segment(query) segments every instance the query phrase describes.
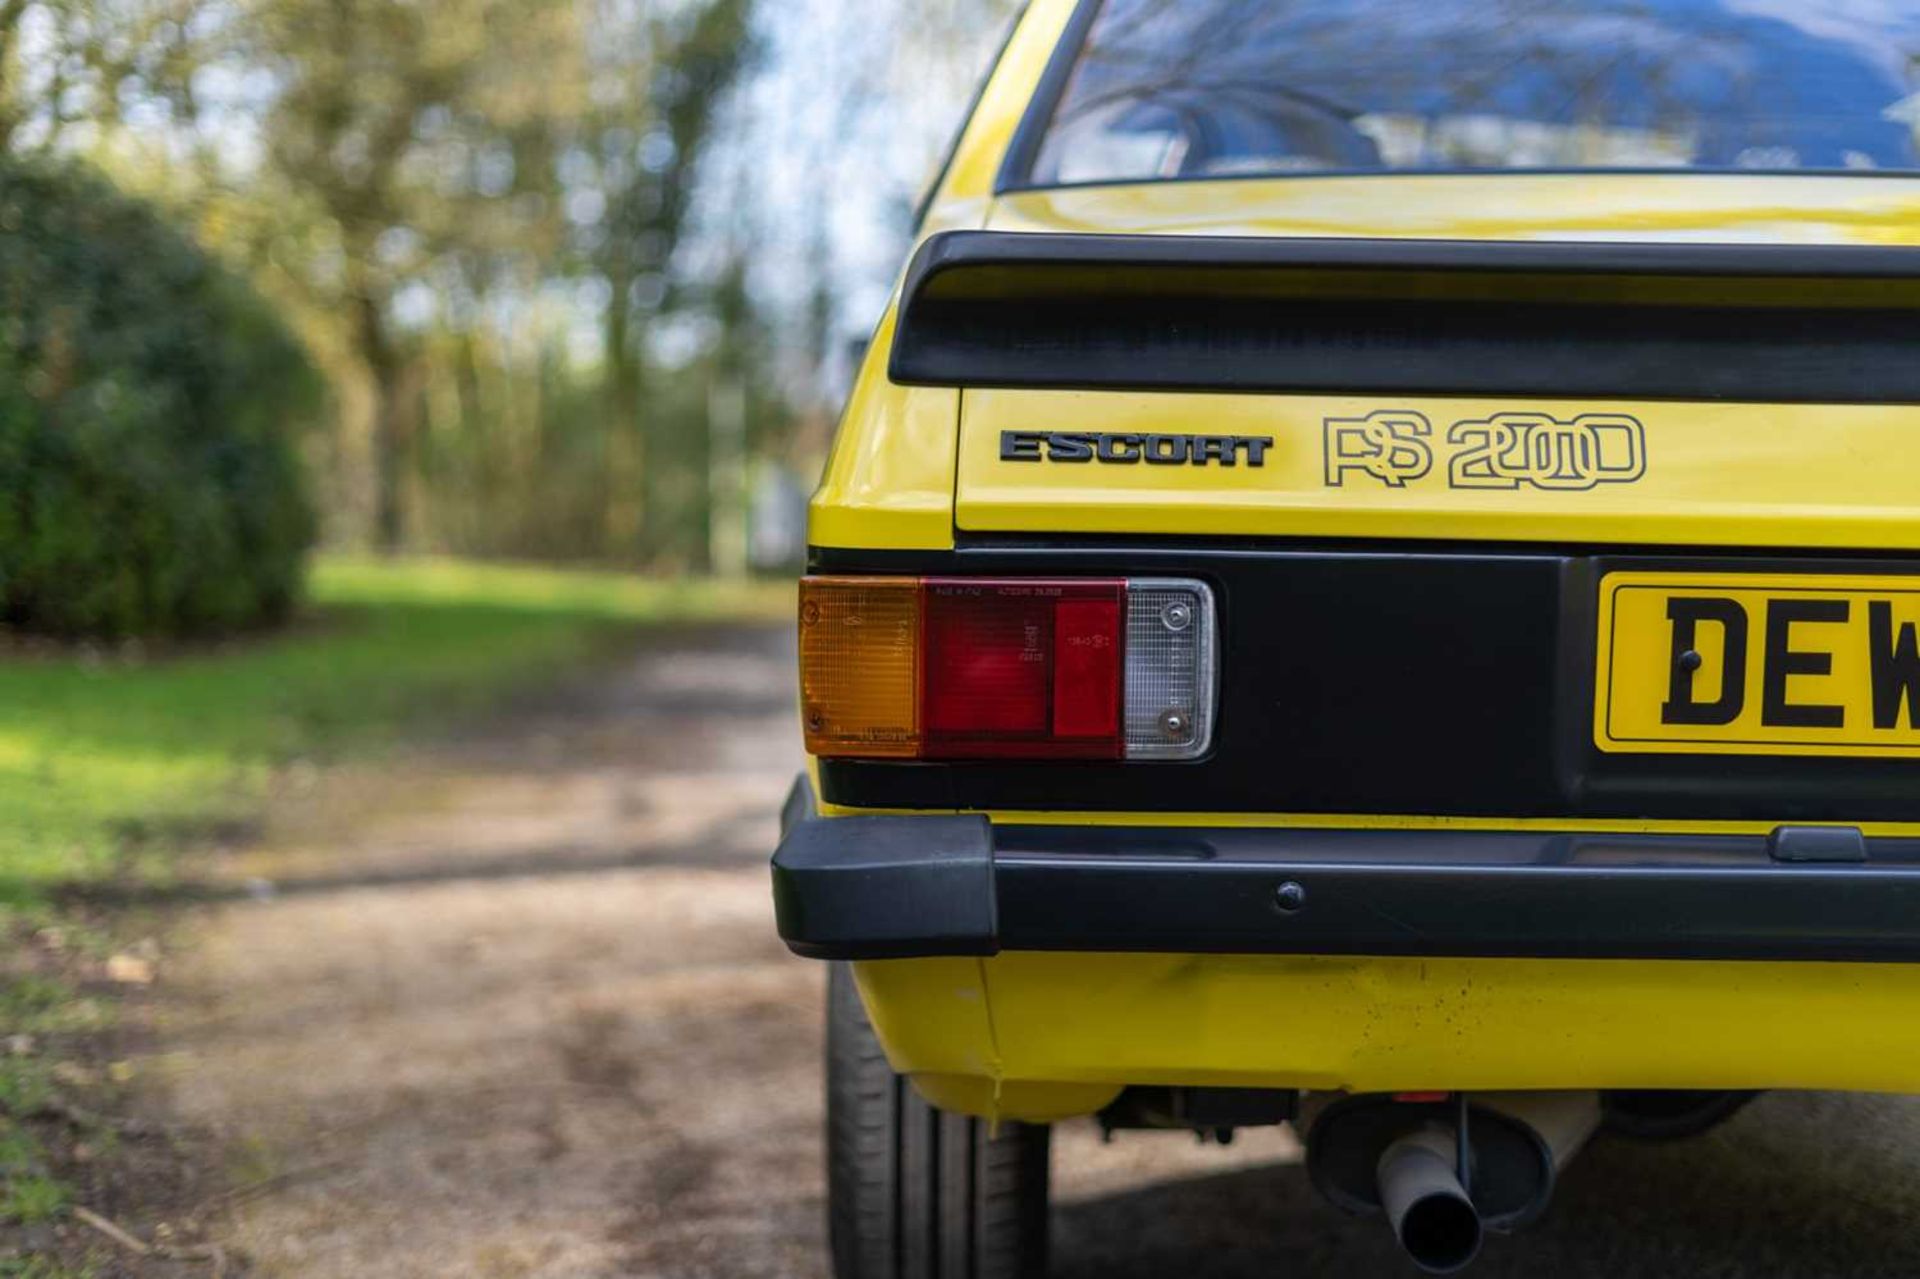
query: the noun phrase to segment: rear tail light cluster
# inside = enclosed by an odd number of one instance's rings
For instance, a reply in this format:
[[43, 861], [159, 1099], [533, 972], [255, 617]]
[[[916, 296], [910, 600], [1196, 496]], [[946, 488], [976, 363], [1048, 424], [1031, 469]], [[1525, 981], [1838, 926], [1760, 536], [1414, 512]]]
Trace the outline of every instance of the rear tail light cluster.
[[800, 644], [803, 723], [808, 751], [824, 757], [918, 759], [1189, 759], [1203, 754], [1210, 744], [1215, 700], [1215, 626], [1212, 593], [1202, 582], [1180, 579], [999, 579], [875, 577], [809, 577], [800, 584]]

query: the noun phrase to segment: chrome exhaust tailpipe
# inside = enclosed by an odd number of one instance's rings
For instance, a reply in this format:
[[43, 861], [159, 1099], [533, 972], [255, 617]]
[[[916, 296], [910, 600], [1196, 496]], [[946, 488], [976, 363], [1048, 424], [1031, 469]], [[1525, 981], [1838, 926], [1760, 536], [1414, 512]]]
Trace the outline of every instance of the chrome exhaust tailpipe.
[[1436, 1126], [1428, 1126], [1393, 1141], [1380, 1156], [1376, 1174], [1380, 1204], [1400, 1245], [1419, 1268], [1427, 1273], [1444, 1275], [1458, 1273], [1474, 1260], [1481, 1246], [1483, 1230], [1480, 1214], [1457, 1177], [1458, 1151], [1454, 1135]]

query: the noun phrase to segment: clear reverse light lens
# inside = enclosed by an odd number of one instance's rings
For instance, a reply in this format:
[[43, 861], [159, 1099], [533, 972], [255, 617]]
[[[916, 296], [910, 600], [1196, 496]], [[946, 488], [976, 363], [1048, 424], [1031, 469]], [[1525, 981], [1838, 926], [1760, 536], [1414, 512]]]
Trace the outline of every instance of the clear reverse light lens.
[[1203, 755], [1210, 747], [1215, 709], [1216, 639], [1213, 595], [1207, 585], [1190, 579], [1128, 579], [1125, 657], [1124, 748], [1127, 759], [1192, 759]]

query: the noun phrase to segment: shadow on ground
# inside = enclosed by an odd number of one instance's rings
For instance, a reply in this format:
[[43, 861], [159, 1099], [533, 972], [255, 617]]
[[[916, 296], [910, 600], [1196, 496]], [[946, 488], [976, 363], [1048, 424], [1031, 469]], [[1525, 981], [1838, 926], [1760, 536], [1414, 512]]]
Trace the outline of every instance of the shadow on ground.
[[[1602, 1138], [1568, 1170], [1549, 1219], [1524, 1234], [1491, 1238], [1472, 1274], [1477, 1279], [1604, 1277], [1755, 1276], [1801, 1279], [1908, 1277], [1920, 1274], [1920, 1103], [1891, 1098], [1774, 1093], [1710, 1137], [1660, 1146]], [[1298, 1166], [1252, 1168], [1065, 1202], [1055, 1210], [1055, 1279], [1274, 1279], [1414, 1274], [1378, 1221], [1348, 1218], [1317, 1201]]]

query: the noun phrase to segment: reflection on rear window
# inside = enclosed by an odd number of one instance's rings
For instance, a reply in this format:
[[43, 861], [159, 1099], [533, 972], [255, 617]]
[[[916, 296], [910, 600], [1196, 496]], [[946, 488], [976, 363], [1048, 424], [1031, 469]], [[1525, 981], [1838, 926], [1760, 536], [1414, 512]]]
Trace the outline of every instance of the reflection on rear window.
[[1920, 0], [1259, 0], [1104, 0], [1051, 117], [1029, 176], [1032, 185], [1334, 171], [1501, 169], [1912, 169], [1920, 166]]

